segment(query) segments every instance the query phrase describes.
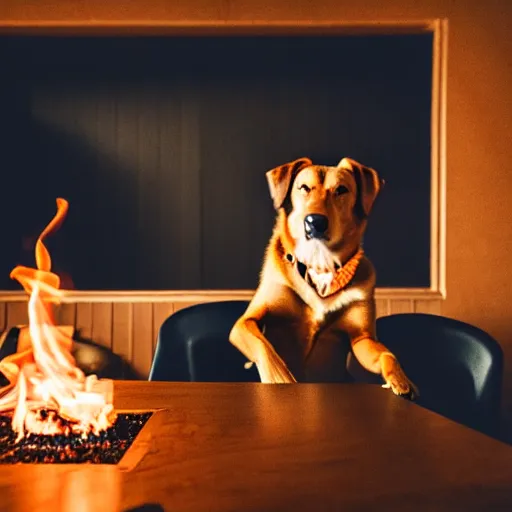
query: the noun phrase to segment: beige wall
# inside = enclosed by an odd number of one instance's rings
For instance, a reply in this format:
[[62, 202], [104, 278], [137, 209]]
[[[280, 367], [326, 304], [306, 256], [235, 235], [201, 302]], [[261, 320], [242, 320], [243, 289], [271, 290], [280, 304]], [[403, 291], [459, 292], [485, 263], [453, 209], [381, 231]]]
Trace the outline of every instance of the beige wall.
[[[447, 18], [449, 23], [447, 141], [447, 298], [443, 305], [443, 313], [472, 323], [488, 331], [497, 338], [505, 349], [508, 374], [512, 363], [512, 335], [509, 327], [512, 314], [512, 290], [508, 265], [512, 255], [512, 203], [508, 200], [512, 187], [512, 173], [509, 168], [512, 157], [512, 37], [512, 3], [505, 0], [432, 0], [428, 1], [414, 0], [222, 0], [126, 1], [120, 2], [55, 0], [51, 2], [4, 0], [0, 6], [0, 20], [64, 21], [93, 22], [125, 20], [150, 23], [156, 20], [160, 23], [166, 20], [210, 24], [216, 21], [321, 21], [412, 20], [431, 18]], [[512, 418], [512, 378], [506, 378], [508, 411]]]

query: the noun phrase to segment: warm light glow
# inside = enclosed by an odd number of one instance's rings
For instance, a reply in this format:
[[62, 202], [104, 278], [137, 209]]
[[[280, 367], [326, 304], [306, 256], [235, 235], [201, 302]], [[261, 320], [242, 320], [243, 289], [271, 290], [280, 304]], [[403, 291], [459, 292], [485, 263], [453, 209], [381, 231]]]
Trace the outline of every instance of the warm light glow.
[[113, 382], [108, 379], [98, 379], [95, 375], [87, 376], [77, 367], [71, 352], [72, 338], [56, 326], [53, 316], [53, 306], [61, 302], [60, 278], [51, 271], [51, 257], [43, 242], [44, 238], [59, 228], [68, 212], [68, 202], [59, 198], [57, 202], [57, 213], [38, 238], [35, 249], [36, 268], [17, 266], [11, 273], [11, 278], [18, 280], [30, 297], [28, 305], [29, 329], [31, 346], [25, 350], [9, 356], [0, 361], [0, 370], [9, 381], [9, 385], [0, 390], [0, 412], [13, 411], [12, 426], [21, 440], [27, 433], [42, 434], [65, 434], [70, 432], [86, 434], [92, 432], [96, 434], [110, 426], [116, 418], [113, 408]]

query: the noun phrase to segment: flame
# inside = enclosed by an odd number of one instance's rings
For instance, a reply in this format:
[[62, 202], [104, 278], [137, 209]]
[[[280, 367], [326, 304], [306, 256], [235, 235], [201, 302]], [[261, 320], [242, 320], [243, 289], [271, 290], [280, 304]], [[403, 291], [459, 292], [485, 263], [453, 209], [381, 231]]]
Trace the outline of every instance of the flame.
[[56, 214], [38, 238], [35, 247], [36, 269], [17, 265], [12, 271], [9, 277], [18, 280], [30, 297], [28, 305], [30, 348], [4, 358], [0, 363], [0, 370], [10, 383], [0, 390], [0, 412], [13, 411], [12, 426], [20, 441], [27, 433], [44, 434], [66, 434], [71, 432], [85, 435], [91, 432], [96, 434], [112, 425], [115, 418], [113, 406], [113, 382], [108, 379], [99, 379], [94, 375], [86, 376], [77, 366], [71, 353], [72, 338], [54, 323], [53, 306], [59, 304], [63, 296], [59, 277], [51, 271], [51, 257], [44, 243], [45, 237], [54, 232], [60, 227], [68, 211], [68, 201], [58, 197]]

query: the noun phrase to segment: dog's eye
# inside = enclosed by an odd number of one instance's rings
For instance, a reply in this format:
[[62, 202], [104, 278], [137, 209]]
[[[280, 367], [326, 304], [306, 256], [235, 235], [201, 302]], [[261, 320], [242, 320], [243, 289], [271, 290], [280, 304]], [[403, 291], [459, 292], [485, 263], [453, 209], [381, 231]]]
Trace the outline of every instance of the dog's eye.
[[342, 184], [335, 189], [335, 194], [338, 196], [342, 195], [348, 192], [348, 188]]
[[309, 193], [311, 189], [305, 184], [301, 184], [303, 185], [299, 186], [299, 190], [305, 195]]

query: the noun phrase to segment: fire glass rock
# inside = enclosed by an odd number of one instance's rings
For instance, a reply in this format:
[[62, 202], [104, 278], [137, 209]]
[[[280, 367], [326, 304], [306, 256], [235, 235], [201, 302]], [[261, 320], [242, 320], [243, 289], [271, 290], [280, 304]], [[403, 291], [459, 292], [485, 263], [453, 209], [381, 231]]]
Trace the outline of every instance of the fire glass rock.
[[117, 464], [131, 445], [152, 414], [150, 411], [143, 413], [118, 413], [115, 423], [108, 429], [97, 435], [91, 433], [85, 438], [78, 434], [60, 435], [38, 435], [30, 434], [16, 443], [16, 433], [12, 430], [11, 423], [12, 417], [6, 415], [0, 416], [0, 464], [33, 463], [44, 463], [48, 464], [65, 463]]

